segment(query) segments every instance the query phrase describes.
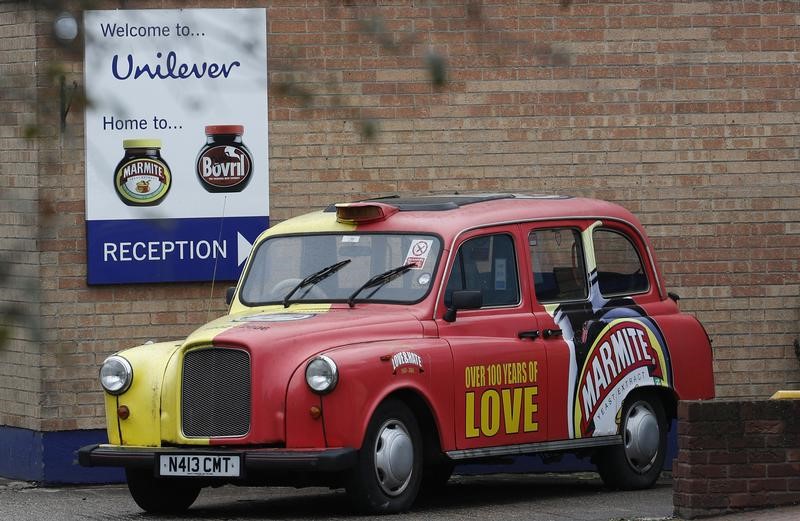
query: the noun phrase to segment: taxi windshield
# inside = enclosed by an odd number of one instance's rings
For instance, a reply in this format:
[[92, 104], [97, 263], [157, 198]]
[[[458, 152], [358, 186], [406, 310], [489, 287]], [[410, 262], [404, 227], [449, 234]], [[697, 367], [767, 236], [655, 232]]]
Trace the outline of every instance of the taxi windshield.
[[298, 302], [354, 302], [371, 301], [408, 304], [420, 301], [428, 294], [441, 250], [440, 238], [432, 235], [395, 233], [389, 234], [324, 234], [277, 236], [269, 238], [258, 245], [242, 283], [241, 301], [249, 306], [278, 303], [288, 305]]

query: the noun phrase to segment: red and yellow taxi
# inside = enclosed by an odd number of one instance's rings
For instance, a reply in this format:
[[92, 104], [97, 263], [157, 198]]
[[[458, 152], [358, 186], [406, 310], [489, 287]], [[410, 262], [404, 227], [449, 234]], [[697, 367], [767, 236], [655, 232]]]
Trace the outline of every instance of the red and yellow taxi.
[[637, 218], [619, 205], [592, 199], [541, 195], [472, 194], [383, 198], [340, 204], [283, 222], [265, 231], [257, 240], [237, 286], [229, 291], [229, 314], [199, 328], [184, 340], [139, 346], [109, 356], [99, 372], [105, 395], [109, 443], [81, 448], [78, 459], [85, 466], [124, 466], [131, 494], [140, 507], [149, 512], [181, 512], [192, 505], [202, 487], [229, 483], [247, 485], [326, 485], [345, 488], [359, 511], [390, 513], [408, 509], [420, 492], [445, 483], [456, 464], [524, 454], [572, 452], [592, 457], [604, 482], [613, 488], [634, 489], [652, 486], [664, 465], [668, 429], [678, 400], [714, 398], [711, 343], [699, 321], [679, 310], [676, 296], [667, 292], [647, 236]]

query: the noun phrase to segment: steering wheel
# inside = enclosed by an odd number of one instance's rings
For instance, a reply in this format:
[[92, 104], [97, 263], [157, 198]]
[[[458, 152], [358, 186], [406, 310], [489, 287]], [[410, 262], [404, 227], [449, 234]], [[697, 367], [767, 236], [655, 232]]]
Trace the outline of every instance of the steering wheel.
[[[303, 280], [299, 278], [288, 278], [277, 283], [271, 288], [269, 293], [271, 298], [277, 300], [282, 300], [290, 290]], [[325, 292], [317, 286], [313, 285], [314, 286], [298, 289], [292, 297], [297, 297], [305, 295], [314, 299], [326, 299], [328, 298]]]

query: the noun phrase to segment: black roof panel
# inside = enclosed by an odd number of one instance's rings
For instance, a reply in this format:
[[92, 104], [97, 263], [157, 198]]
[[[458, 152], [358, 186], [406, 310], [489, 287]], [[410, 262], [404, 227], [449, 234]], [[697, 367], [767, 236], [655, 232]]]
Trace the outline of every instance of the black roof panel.
[[[397, 208], [401, 211], [443, 211], [456, 209], [462, 206], [482, 202], [505, 199], [553, 199], [570, 198], [566, 196], [540, 195], [529, 195], [498, 193], [492, 194], [451, 194], [416, 196], [390, 196], [366, 199], [358, 202], [380, 202]], [[325, 212], [336, 212], [335, 204], [325, 208]]]

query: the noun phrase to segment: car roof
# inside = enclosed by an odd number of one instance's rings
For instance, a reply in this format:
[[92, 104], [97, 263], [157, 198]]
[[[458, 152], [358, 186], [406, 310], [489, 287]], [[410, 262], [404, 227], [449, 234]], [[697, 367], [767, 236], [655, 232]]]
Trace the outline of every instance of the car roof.
[[[641, 232], [642, 228], [638, 220], [630, 211], [615, 203], [596, 199], [558, 195], [489, 193], [485, 194], [469, 194], [406, 196], [395, 196], [369, 199], [359, 202], [368, 203], [373, 202], [397, 208], [398, 212], [377, 223], [359, 225], [360, 230], [369, 231], [381, 229], [417, 231], [430, 230], [446, 235], [456, 234], [460, 231], [492, 224], [529, 221], [597, 218], [624, 221], [631, 224]], [[324, 212], [335, 212], [335, 206], [330, 206]]]
[[358, 232], [396, 232], [429, 233], [440, 235], [447, 243], [465, 230], [498, 224], [535, 221], [582, 219], [615, 220], [631, 224], [642, 237], [646, 237], [639, 221], [631, 212], [618, 204], [597, 199], [557, 195], [494, 193], [471, 194], [447, 194], [390, 196], [333, 204], [322, 210], [299, 216], [276, 224], [265, 231], [261, 238], [276, 235], [346, 231], [337, 222], [337, 207], [374, 204], [392, 208], [385, 219], [357, 224]]

